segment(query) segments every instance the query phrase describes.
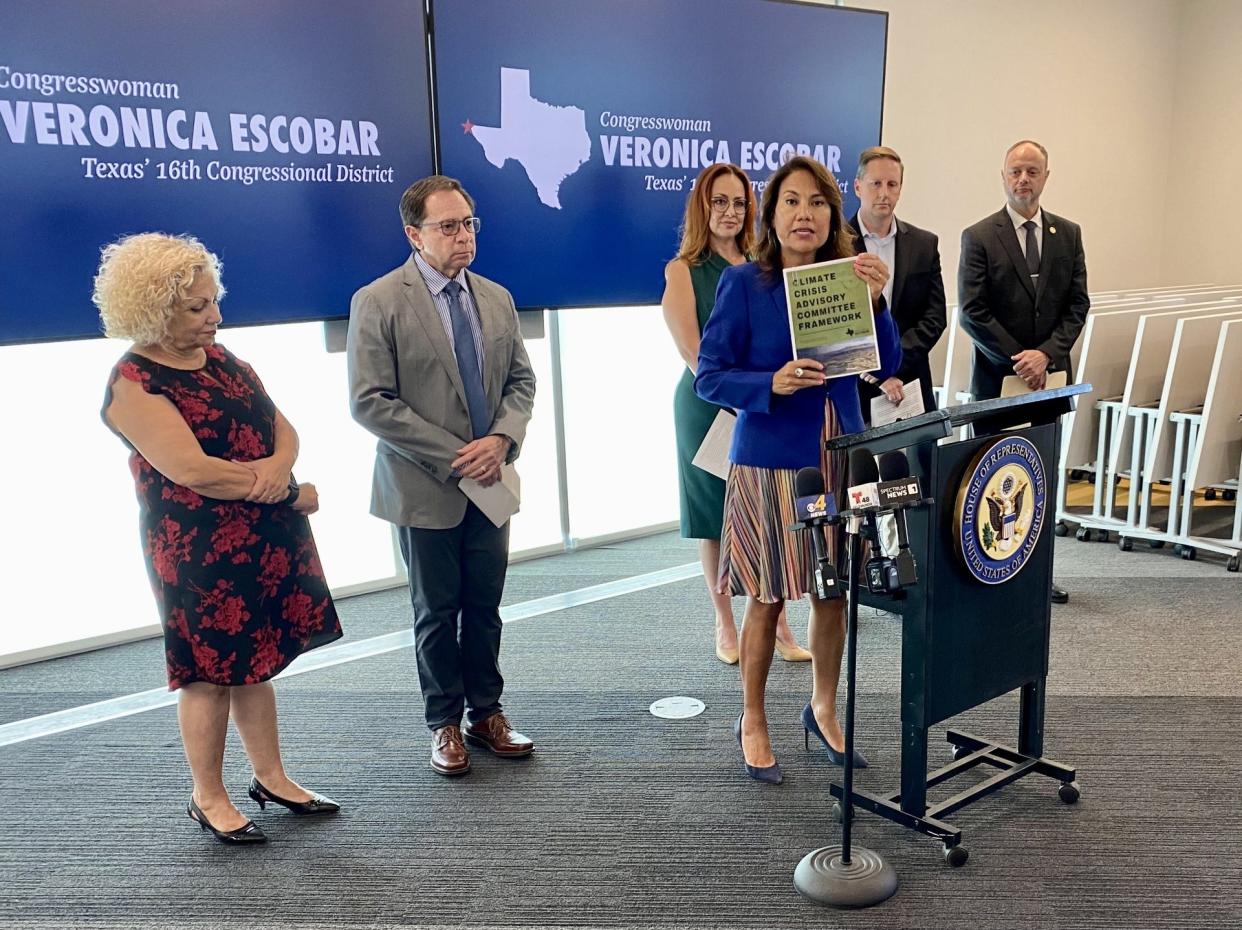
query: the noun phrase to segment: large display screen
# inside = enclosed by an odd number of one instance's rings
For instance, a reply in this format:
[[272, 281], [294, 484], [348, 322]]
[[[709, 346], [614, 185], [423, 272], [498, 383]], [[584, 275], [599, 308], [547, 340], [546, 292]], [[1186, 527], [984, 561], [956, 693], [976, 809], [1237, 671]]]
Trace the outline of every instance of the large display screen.
[[101, 246], [123, 234], [152, 230], [194, 234], [221, 257], [229, 294], [223, 308], [226, 324], [345, 317], [354, 289], [403, 261], [408, 254], [398, 215], [399, 195], [409, 183], [433, 170], [424, 9], [421, 0], [374, 0], [350, 5], [333, 0], [218, 0], [200, 4], [147, 0], [5, 0], [0, 13], [0, 344], [98, 335], [100, 326], [89, 296]]
[[710, 3], [639, 0], [432, 0], [436, 110], [442, 171], [460, 179], [476, 200], [482, 223], [474, 269], [508, 286], [521, 308], [654, 304], [663, 290], [662, 265], [676, 253], [679, 226], [693, 179], [706, 164], [725, 160], [740, 165], [758, 187], [792, 153], [811, 155], [833, 170], [845, 194], [848, 215], [857, 208], [851, 184], [858, 154], [880, 140], [888, 15], [882, 13], [779, 0], [714, 0]]

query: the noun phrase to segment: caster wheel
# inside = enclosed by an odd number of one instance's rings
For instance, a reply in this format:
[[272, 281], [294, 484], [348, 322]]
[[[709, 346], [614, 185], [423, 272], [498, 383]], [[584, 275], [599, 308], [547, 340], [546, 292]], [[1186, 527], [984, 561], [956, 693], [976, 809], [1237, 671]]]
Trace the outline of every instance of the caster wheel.
[[1061, 801], [1067, 804], [1074, 804], [1080, 799], [1080, 789], [1076, 782], [1067, 782], [1061, 784], [1058, 789], [1058, 795]]
[[[844, 812], [842, 804], [838, 801], [834, 801], [832, 809], [833, 820], [837, 823], [844, 823]], [[851, 823], [853, 819], [853, 813], [851, 810]]]
[[1181, 544], [1174, 544], [1174, 553], [1180, 556], [1182, 555], [1185, 547]]
[[1098, 540], [1102, 542], [1108, 542], [1110, 538], [1110, 531], [1104, 530], [1099, 532]]
[[1124, 537], [1119, 536], [1117, 542], [1119, 550], [1126, 552], [1132, 551], [1133, 547], [1133, 541]]
[[1165, 542], [1161, 540], [1150, 540], [1148, 544], [1151, 549], [1161, 549], [1165, 547]]
[[943, 849], [943, 856], [948, 865], [953, 868], [959, 868], [965, 864], [969, 857], [969, 852], [965, 847], [958, 845], [950, 847], [946, 845]]
[[1081, 481], [1086, 477], [1086, 473], [1079, 469], [1071, 469], [1069, 473], [1070, 480], [1075, 481]]
[[1181, 552], [1181, 558], [1184, 560], [1192, 561], [1196, 559], [1197, 551], [1194, 547], [1184, 546]]
[[1222, 494], [1223, 500], [1230, 502], [1236, 501], [1237, 496], [1237, 492], [1234, 490], [1225, 490]]
[[1217, 494], [1216, 489], [1211, 488], [1204, 490], [1204, 499], [1207, 501], [1212, 501], [1216, 500]]
[[1089, 528], [1081, 527], [1076, 531], [1075, 538], [1081, 542], [1090, 542], [1092, 539], [1092, 532]]
[[1068, 525], [1063, 521], [1057, 521], [1054, 527], [1054, 532], [1057, 537], [1066, 537], [1068, 534]]
[[1239, 572], [1240, 564], [1239, 556], [1235, 555], [1228, 560], [1226, 567], [1228, 572]]
[[1096, 476], [1094, 472], [1088, 473], [1087, 478], [1088, 482], [1093, 485], [1096, 483]]

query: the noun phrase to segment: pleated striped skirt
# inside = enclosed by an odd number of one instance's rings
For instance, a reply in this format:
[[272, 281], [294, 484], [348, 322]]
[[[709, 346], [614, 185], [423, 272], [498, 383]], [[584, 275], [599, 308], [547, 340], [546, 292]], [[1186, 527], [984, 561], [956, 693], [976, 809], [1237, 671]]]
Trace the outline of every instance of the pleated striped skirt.
[[[799, 599], [813, 589], [814, 556], [810, 532], [791, 532], [787, 528], [797, 522], [795, 469], [773, 469], [736, 464], [731, 467], [726, 489], [721, 547], [719, 589], [735, 596], [747, 595], [765, 603]], [[837, 497], [838, 508], [844, 502], [845, 456], [843, 452], [827, 453], [821, 444], [821, 468], [825, 477], [825, 489]], [[825, 540], [829, 557], [839, 565], [844, 537], [839, 527], [824, 527]], [[825, 402], [824, 440], [841, 434], [831, 400]]]

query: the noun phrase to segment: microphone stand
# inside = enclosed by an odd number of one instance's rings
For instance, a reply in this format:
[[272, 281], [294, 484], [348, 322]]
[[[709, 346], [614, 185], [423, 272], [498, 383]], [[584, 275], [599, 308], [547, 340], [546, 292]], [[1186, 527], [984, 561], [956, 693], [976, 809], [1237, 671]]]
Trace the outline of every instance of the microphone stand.
[[[875, 527], [873, 512], [862, 515], [863, 525], [849, 534], [849, 573], [847, 619], [847, 691], [842, 800], [840, 804], [842, 819], [842, 843], [816, 849], [804, 856], [795, 870], [794, 883], [800, 894], [816, 902], [842, 908], [859, 908], [872, 906], [886, 900], [896, 892], [898, 883], [895, 870], [881, 855], [867, 848], [852, 846], [854, 750], [854, 725], [859, 574], [863, 527]], [[855, 524], [853, 520], [847, 520], [847, 529]]]

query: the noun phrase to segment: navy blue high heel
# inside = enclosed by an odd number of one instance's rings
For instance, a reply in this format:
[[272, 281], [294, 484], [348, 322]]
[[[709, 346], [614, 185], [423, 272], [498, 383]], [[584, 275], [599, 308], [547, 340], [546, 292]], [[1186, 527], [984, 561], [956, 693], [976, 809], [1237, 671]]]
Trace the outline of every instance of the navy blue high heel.
[[[767, 767], [757, 767], [745, 762], [744, 749], [743, 752], [743, 761], [746, 774], [751, 778], [768, 784], [780, 784], [784, 779], [778, 764]], [[742, 736], [741, 729], [743, 714], [739, 714], [734, 729], [740, 748], [742, 745]]]
[[[829, 760], [835, 765], [844, 766], [844, 753], [836, 750], [830, 745], [821, 731], [814, 716], [812, 708], [808, 703], [801, 712], [801, 721], [804, 727], [804, 746], [809, 749], [809, 735], [813, 734], [822, 742], [827, 752]], [[868, 763], [864, 756], [855, 748], [853, 755], [854, 769], [868, 768]]]

